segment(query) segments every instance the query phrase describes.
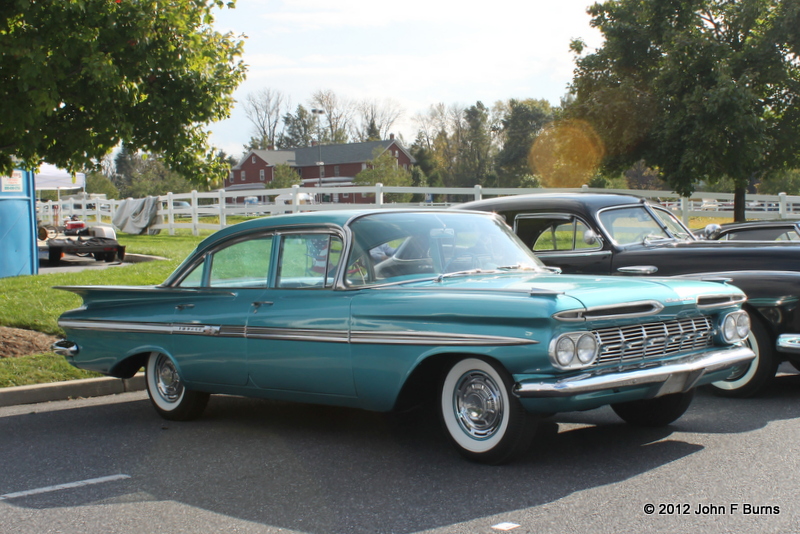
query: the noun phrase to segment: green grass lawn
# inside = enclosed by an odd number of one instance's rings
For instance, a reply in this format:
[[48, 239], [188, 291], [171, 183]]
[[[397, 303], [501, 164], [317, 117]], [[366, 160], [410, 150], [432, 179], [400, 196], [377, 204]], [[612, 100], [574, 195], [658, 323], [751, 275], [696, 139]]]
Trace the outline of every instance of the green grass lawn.
[[[52, 288], [59, 285], [152, 285], [162, 283], [167, 277], [210, 231], [199, 237], [180, 234], [172, 236], [161, 234], [153, 236], [118, 234], [118, 241], [126, 247], [126, 252], [164, 257], [168, 260], [143, 262], [119, 268], [4, 278], [0, 279], [0, 325], [33, 330], [55, 335], [64, 334], [56, 323], [60, 314], [81, 304], [81, 298], [72, 293]], [[61, 357], [50, 352], [26, 357], [6, 358], [0, 357], [0, 387], [6, 387], [59, 381], [90, 377], [99, 375], [74, 368]]]

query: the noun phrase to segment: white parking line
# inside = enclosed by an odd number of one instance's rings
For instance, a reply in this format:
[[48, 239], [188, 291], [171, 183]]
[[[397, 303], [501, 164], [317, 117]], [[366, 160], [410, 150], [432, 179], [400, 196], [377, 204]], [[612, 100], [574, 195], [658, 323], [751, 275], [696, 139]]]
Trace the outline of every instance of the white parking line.
[[74, 482], [51, 486], [24, 491], [0, 495], [0, 501], [51, 492], [80, 487], [130, 478], [129, 475], [122, 474], [114, 475], [90, 479]]

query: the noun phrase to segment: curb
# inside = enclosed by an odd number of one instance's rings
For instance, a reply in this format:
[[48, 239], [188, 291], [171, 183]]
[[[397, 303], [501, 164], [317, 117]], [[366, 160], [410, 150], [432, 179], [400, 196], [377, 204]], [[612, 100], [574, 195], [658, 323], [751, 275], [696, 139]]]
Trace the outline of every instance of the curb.
[[146, 389], [144, 374], [140, 372], [130, 379], [121, 379], [107, 377], [75, 380], [51, 383], [0, 388], [0, 407], [64, 400], [93, 397], [117, 394], [128, 392], [139, 391]]

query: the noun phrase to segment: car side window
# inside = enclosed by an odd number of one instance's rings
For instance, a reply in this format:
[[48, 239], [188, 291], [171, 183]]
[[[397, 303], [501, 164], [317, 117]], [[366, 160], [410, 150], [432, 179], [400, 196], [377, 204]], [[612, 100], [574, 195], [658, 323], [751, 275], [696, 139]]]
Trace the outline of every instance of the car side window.
[[210, 287], [249, 287], [266, 288], [269, 277], [269, 271], [272, 248], [272, 236], [256, 239], [252, 239], [236, 243], [215, 252], [211, 257], [211, 267], [209, 281]]
[[516, 231], [526, 244], [535, 252], [569, 251], [580, 250], [595, 250], [601, 248], [601, 244], [583, 221], [574, 217], [569, 219], [525, 218], [518, 218], [516, 222]]
[[328, 288], [333, 286], [337, 269], [342, 255], [343, 245], [341, 237], [325, 233], [304, 233], [302, 234], [288, 234], [281, 237], [280, 256], [277, 277], [277, 287], [302, 289], [317, 288]]
[[[180, 282], [179, 287], [188, 288], [202, 287], [239, 288], [267, 288], [272, 250], [273, 236], [259, 236], [259, 237], [236, 242], [230, 245], [207, 254], [204, 261], [195, 266]], [[207, 270], [208, 282], [204, 279]]]

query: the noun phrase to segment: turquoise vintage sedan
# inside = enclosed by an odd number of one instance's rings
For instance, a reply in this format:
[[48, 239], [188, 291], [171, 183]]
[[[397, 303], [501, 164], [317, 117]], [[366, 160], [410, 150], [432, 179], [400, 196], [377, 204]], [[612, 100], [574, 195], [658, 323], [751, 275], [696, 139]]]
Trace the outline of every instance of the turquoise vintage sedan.
[[667, 425], [681, 416], [689, 405], [696, 386], [724, 379], [755, 356], [742, 342], [749, 334], [749, 318], [739, 307], [745, 298], [740, 290], [723, 282], [563, 275], [541, 264], [497, 215], [459, 211], [373, 210], [319, 212], [261, 218], [229, 227], [207, 238], [162, 285], [143, 287], [59, 287], [80, 294], [85, 305], [62, 314], [59, 323], [68, 336], [54, 346], [72, 365], [117, 377], [130, 377], [144, 366], [149, 396], [159, 415], [182, 421], [200, 416], [211, 393], [230, 394], [390, 411], [434, 397], [445, 431], [457, 449], [469, 459], [492, 464], [508, 461], [529, 447], [539, 418], [556, 412], [591, 409], [610, 404], [623, 420], [636, 425]]

